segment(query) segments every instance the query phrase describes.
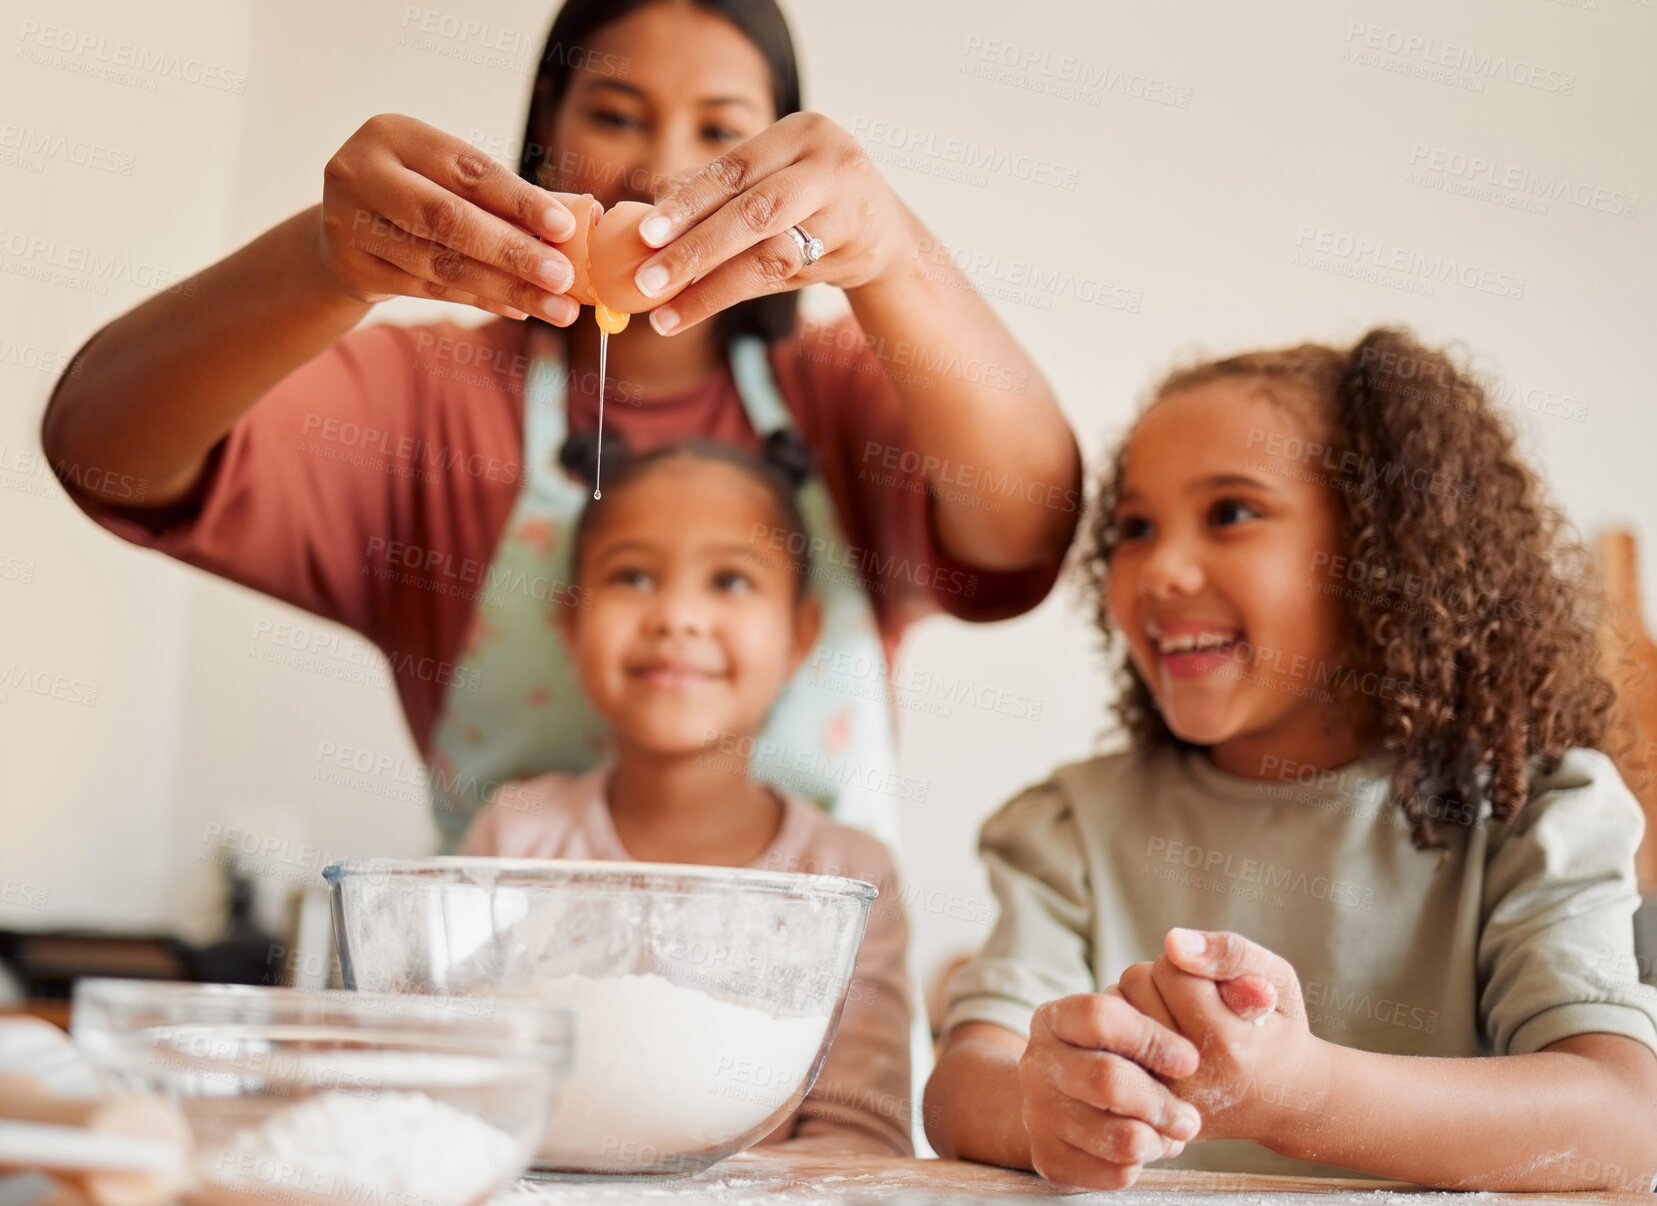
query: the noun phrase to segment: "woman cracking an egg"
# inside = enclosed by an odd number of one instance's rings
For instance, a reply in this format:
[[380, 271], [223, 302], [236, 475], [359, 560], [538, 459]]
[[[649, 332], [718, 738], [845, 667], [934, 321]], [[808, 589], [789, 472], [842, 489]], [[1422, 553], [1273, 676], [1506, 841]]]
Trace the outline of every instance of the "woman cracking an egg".
[[[321, 199], [171, 292], [159, 293], [92, 336], [58, 385], [43, 422], [44, 447], [82, 509], [114, 533], [356, 628], [388, 654], [410, 730], [432, 769], [435, 812], [447, 848], [499, 784], [552, 771], [583, 772], [606, 758], [610, 736], [581, 693], [553, 613], [576, 596], [568, 537], [592, 489], [592, 464], [696, 437], [808, 466], [797, 497], [809, 530], [823, 634], [768, 716], [752, 771], [891, 841], [902, 793], [885, 679], [905, 627], [933, 611], [986, 622], [1029, 610], [1050, 590], [1078, 519], [1079, 459], [1073, 436], [1041, 375], [1015, 340], [841, 126], [803, 108], [792, 42], [774, 0], [569, 0], [555, 18], [534, 84], [517, 174], [446, 131], [395, 113], [370, 118], [324, 165]], [[455, 301], [499, 316], [479, 327], [362, 325], [374, 305], [399, 295]], [[831, 326], [798, 322], [796, 291], [815, 282], [843, 289], [853, 317]], [[789, 533], [753, 532], [751, 556], [786, 556]], [[146, 480], [143, 502], [99, 494], [95, 481]], [[606, 386], [600, 388], [600, 325], [582, 311], [596, 303], [608, 337]]]

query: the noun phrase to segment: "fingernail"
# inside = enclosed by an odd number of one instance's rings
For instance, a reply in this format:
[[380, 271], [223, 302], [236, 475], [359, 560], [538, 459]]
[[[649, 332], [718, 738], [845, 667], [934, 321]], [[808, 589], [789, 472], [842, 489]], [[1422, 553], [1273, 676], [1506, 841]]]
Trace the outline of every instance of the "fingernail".
[[569, 265], [553, 260], [544, 260], [539, 266], [538, 273], [542, 280], [548, 283], [555, 292], [565, 292], [573, 283], [573, 273]]
[[651, 312], [650, 319], [652, 325], [659, 334], [667, 335], [679, 326], [679, 317], [671, 307], [662, 307]]
[[1187, 955], [1196, 956], [1203, 954], [1206, 949], [1206, 939], [1201, 933], [1188, 929], [1177, 927], [1169, 931], [1176, 949]]
[[1173, 1138], [1180, 1141], [1188, 1141], [1194, 1138], [1200, 1130], [1201, 1124], [1200, 1119], [1195, 1113], [1183, 1113], [1175, 1121], [1169, 1129], [1168, 1134]]
[[672, 222], [664, 215], [654, 215], [644, 220], [639, 227], [639, 232], [642, 239], [652, 246], [658, 246], [667, 241]]
[[666, 286], [669, 276], [667, 269], [658, 263], [641, 268], [636, 274], [635, 281], [640, 291], [649, 297], [656, 297]]
[[544, 225], [555, 241], [562, 241], [568, 238], [574, 233], [575, 225], [573, 217], [564, 207], [549, 207], [544, 218]]
[[564, 326], [570, 325], [578, 315], [579, 309], [569, 298], [562, 296], [554, 296], [547, 299], [542, 305], [542, 311], [555, 325]]

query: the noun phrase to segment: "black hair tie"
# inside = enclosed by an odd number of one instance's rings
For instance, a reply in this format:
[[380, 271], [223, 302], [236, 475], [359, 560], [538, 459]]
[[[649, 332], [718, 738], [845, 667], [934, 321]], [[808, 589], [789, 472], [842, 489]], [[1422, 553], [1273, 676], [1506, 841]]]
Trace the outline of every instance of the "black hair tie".
[[809, 448], [798, 432], [790, 427], [772, 432], [765, 438], [763, 454], [765, 460], [778, 469], [787, 477], [791, 488], [797, 489], [815, 473], [814, 459]]
[[[600, 442], [597, 432], [572, 433], [566, 437], [559, 453], [559, 462], [564, 469], [589, 487], [596, 488], [598, 470]], [[606, 432], [603, 439], [603, 452], [614, 468], [619, 468], [628, 455], [625, 443], [617, 434]]]

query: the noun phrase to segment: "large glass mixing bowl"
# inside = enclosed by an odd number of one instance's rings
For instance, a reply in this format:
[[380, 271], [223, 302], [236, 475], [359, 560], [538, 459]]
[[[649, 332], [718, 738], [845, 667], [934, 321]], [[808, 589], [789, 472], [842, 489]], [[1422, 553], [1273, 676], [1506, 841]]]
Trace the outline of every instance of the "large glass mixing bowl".
[[541, 1175], [692, 1174], [760, 1140], [789, 1116], [811, 1088], [836, 1029], [876, 888], [864, 882], [833, 877], [727, 868], [650, 864], [450, 857], [413, 860], [357, 859], [327, 867], [343, 983], [362, 990], [501, 998], [527, 997], [570, 1008], [576, 1017], [575, 1060], [532, 1168]]

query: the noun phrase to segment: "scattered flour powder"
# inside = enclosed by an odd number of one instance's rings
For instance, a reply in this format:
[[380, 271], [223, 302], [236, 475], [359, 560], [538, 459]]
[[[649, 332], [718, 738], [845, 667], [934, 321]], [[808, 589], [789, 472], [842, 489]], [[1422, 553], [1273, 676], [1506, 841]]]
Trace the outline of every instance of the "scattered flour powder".
[[374, 1097], [335, 1092], [312, 1096], [267, 1118], [260, 1126], [240, 1131], [231, 1145], [201, 1158], [201, 1167], [216, 1188], [272, 1206], [333, 1200], [382, 1206], [462, 1206], [480, 1200], [519, 1168], [519, 1146], [509, 1134], [472, 1115], [418, 1091], [381, 1091]]
[[788, 1101], [812, 1066], [828, 1026], [828, 1016], [779, 1018], [757, 1008], [727, 1002], [654, 974], [605, 978], [572, 976], [537, 982], [537, 996], [578, 1010], [575, 1064], [560, 1093], [539, 1162], [568, 1167], [600, 1163], [644, 1165], [721, 1144], [759, 1125]]

